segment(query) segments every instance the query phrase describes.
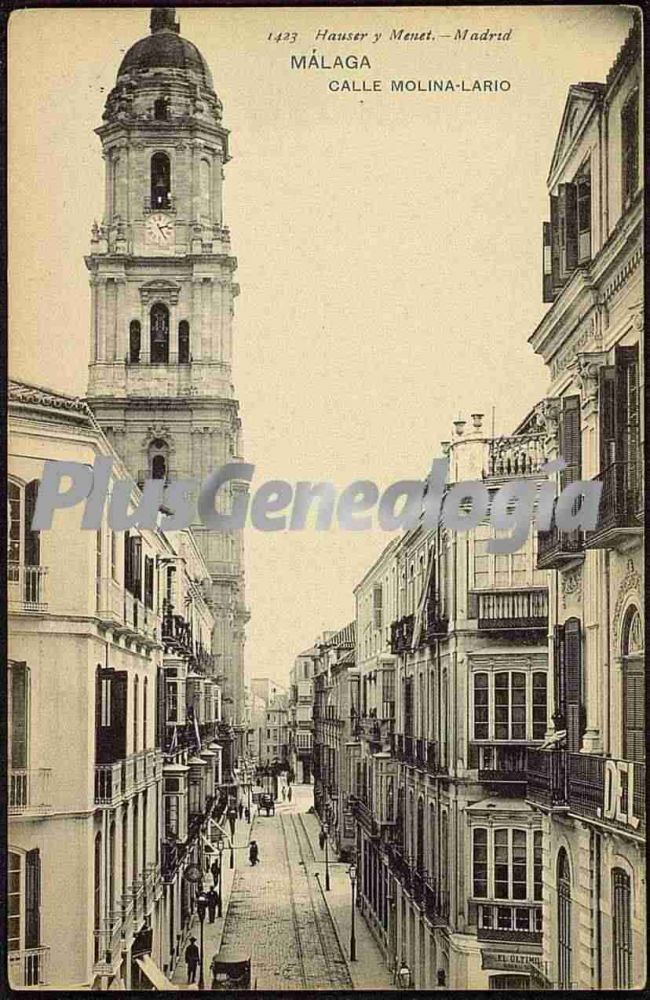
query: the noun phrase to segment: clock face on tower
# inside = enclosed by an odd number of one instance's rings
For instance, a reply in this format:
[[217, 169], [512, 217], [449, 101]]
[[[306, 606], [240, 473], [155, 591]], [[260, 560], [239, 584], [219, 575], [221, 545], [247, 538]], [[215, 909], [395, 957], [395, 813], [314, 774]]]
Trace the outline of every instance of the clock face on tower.
[[157, 212], [148, 216], [146, 223], [146, 240], [150, 245], [169, 247], [173, 244], [174, 228], [172, 218], [164, 213]]

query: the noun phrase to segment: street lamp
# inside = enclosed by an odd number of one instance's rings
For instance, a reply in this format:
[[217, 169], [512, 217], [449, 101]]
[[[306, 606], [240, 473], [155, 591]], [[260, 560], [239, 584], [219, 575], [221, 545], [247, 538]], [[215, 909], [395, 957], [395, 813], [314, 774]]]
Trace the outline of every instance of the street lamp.
[[328, 836], [329, 828], [327, 823], [323, 823], [322, 827], [325, 838], [325, 890], [330, 892], [330, 879], [329, 875], [328, 852]]
[[216, 845], [218, 854], [219, 864], [218, 868], [219, 874], [218, 905], [218, 915], [220, 919], [222, 916], [222, 858], [224, 847], [224, 841], [223, 836], [219, 836]]
[[401, 989], [409, 989], [411, 982], [411, 972], [404, 959], [403, 960], [397, 974], [398, 983]]
[[198, 990], [203, 990], [205, 986], [204, 975], [204, 922], [207, 904], [208, 900], [205, 894], [201, 893], [197, 898], [196, 902], [197, 906], [197, 911], [200, 923], [200, 968], [198, 986]]
[[350, 943], [350, 961], [356, 961], [356, 949], [355, 926], [355, 890], [357, 874], [357, 870], [355, 865], [351, 864], [348, 870], [348, 874], [351, 882], [351, 920]]

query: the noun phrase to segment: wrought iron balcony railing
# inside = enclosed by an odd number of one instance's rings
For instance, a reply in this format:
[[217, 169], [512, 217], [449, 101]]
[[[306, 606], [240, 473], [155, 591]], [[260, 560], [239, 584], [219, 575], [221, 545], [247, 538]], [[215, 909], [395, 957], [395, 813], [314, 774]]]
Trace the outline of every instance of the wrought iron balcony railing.
[[48, 973], [50, 948], [42, 946], [30, 949], [12, 950], [8, 952], [8, 971], [9, 983], [13, 989], [23, 989], [27, 987], [36, 987], [48, 985]]
[[501, 477], [514, 478], [538, 473], [545, 460], [542, 434], [530, 434], [528, 435], [514, 435], [491, 439], [489, 443], [487, 467], [483, 471], [484, 478], [495, 477]]
[[586, 534], [585, 548], [614, 548], [622, 541], [641, 534], [643, 529], [642, 520], [642, 466], [640, 462], [614, 462], [594, 479], [602, 484], [598, 523], [595, 530]]
[[559, 530], [554, 524], [549, 531], [539, 531], [537, 535], [538, 542], [537, 555], [537, 568], [547, 570], [560, 569], [570, 564], [584, 560], [584, 534], [579, 528], [569, 532]]
[[509, 744], [483, 744], [471, 743], [469, 747], [468, 766], [477, 769], [479, 781], [490, 783], [526, 783], [528, 747]]
[[27, 814], [32, 816], [47, 813], [51, 808], [50, 784], [51, 776], [51, 769], [47, 768], [33, 769], [22, 769], [12, 768], [9, 772], [9, 815], [20, 815]]

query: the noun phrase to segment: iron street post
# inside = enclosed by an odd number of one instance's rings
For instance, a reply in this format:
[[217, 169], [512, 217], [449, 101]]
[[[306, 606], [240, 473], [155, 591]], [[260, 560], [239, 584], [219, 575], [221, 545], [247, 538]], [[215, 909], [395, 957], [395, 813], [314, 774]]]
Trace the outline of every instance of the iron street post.
[[197, 911], [200, 923], [200, 966], [198, 986], [198, 990], [203, 990], [205, 986], [204, 975], [204, 923], [207, 904], [207, 898], [202, 892], [197, 898], [196, 902], [197, 906]]
[[355, 925], [355, 897], [356, 879], [357, 873], [355, 864], [351, 864], [348, 871], [351, 884], [351, 920], [350, 943], [350, 961], [356, 961], [356, 948]]
[[322, 828], [325, 836], [325, 890], [330, 892], [329, 862], [328, 864], [328, 836], [329, 828], [327, 823], [324, 823]]

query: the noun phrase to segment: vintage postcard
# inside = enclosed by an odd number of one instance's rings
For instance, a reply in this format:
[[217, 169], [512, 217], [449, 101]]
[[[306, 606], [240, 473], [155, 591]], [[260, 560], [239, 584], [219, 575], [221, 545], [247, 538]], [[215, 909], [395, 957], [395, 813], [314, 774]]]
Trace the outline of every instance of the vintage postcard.
[[8, 19], [8, 558], [6, 988], [11, 991], [290, 990], [634, 990], [646, 983], [645, 776], [642, 11], [629, 4], [457, 6], [79, 6], [14, 8]]

